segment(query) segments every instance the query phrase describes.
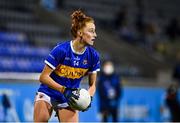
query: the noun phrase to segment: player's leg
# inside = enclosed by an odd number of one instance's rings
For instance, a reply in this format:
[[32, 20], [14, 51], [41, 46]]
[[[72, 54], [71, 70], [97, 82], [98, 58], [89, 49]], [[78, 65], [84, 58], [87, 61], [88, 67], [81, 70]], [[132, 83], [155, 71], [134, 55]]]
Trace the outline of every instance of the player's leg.
[[38, 100], [40, 101], [36, 101], [34, 105], [34, 118], [33, 116], [34, 122], [48, 122], [48, 121], [50, 118], [52, 113], [52, 109], [51, 105], [47, 103], [47, 102], [43, 100]]
[[79, 111], [77, 111], [69, 109], [65, 108], [67, 109], [59, 109], [58, 112], [58, 117], [60, 122], [78, 122], [79, 120]]
[[50, 97], [44, 93], [40, 92], [37, 92], [36, 94], [34, 106], [34, 122], [46, 122], [50, 119], [53, 109], [50, 101]]

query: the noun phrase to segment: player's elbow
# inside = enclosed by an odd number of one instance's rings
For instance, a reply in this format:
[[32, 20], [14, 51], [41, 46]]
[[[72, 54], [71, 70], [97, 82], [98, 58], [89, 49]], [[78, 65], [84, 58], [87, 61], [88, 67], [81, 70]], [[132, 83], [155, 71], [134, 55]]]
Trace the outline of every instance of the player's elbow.
[[42, 74], [40, 74], [39, 78], [39, 82], [43, 81], [42, 80]]
[[39, 82], [43, 83], [45, 78], [45, 75], [44, 74], [40, 74], [39, 78]]
[[91, 85], [89, 85], [91, 88], [96, 89], [96, 83], [95, 82]]

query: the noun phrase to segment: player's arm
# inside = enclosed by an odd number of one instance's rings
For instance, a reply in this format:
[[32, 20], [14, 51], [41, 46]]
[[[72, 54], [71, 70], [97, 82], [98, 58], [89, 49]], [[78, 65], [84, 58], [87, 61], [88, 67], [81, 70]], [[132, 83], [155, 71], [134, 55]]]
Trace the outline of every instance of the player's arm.
[[95, 93], [96, 89], [96, 85], [97, 75], [98, 71], [100, 71], [100, 65], [99, 54], [98, 53], [94, 53], [94, 57], [92, 61], [92, 66], [91, 67], [88, 76], [89, 74], [88, 78], [89, 76], [88, 80], [89, 78], [89, 89], [88, 90], [91, 96], [92, 97]]
[[93, 73], [89, 73], [89, 89], [88, 90], [91, 96], [93, 96], [96, 90], [96, 82], [97, 76], [97, 72], [91, 72]]
[[41, 74], [39, 79], [41, 83], [45, 84], [49, 87], [60, 92], [64, 94], [64, 95], [68, 100], [68, 104], [72, 104], [73, 102], [72, 97], [77, 98], [79, 98], [79, 95], [76, 95], [72, 92], [78, 90], [76, 89], [66, 88], [66, 87], [59, 84], [53, 80], [50, 76], [51, 72], [52, 74], [53, 69], [47, 65], [46, 64]]
[[59, 84], [53, 80], [50, 76], [50, 75], [52, 72], [54, 70], [47, 65], [45, 65], [45, 66], [41, 74], [40, 73], [39, 81], [44, 84], [51, 88], [56, 90], [62, 93], [64, 92], [65, 87]]
[[91, 102], [88, 107], [84, 110], [82, 110], [83, 112], [88, 110], [91, 106], [91, 105], [93, 98], [94, 95], [96, 90], [96, 84], [97, 72], [96, 72], [89, 73], [89, 77], [88, 75], [89, 79], [89, 87], [88, 91], [91, 97]]

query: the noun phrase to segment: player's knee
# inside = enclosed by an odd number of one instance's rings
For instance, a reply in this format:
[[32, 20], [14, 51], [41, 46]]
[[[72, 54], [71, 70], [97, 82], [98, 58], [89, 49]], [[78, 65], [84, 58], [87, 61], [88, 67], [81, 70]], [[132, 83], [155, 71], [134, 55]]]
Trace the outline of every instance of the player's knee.
[[42, 115], [34, 116], [34, 122], [48, 122], [49, 118], [49, 115], [45, 114], [40, 114]]

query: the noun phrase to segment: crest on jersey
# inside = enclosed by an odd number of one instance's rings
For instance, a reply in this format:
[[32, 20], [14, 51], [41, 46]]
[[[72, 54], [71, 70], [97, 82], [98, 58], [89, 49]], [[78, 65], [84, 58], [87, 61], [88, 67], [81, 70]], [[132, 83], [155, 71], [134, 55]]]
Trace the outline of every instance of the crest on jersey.
[[87, 60], [83, 60], [83, 65], [86, 65], [88, 63]]

